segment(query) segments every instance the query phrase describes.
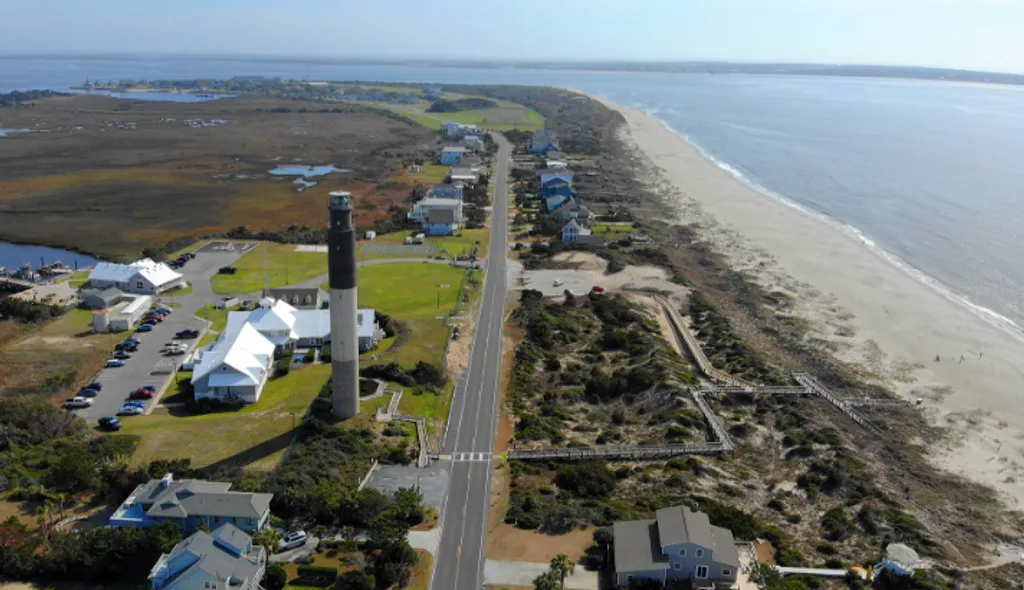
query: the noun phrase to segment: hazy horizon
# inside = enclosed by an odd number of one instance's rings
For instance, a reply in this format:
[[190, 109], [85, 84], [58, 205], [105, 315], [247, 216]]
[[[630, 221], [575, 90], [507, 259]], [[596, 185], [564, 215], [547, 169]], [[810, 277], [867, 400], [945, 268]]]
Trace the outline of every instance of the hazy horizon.
[[439, 9], [407, 0], [363, 4], [341, 0], [301, 0], [286, 6], [267, 0], [181, 0], [171, 5], [117, 0], [42, 0], [15, 6], [11, 0], [0, 0], [15, 17], [0, 21], [0, 54], [9, 57], [162, 55], [166, 56], [362, 60], [462, 60], [482, 62], [719, 62], [928, 67], [1024, 74], [1024, 37], [1018, 33], [1024, 20], [1024, 0], [743, 0], [729, 2], [651, 0], [642, 6], [572, 0], [555, 3], [527, 0], [512, 4], [452, 0]]

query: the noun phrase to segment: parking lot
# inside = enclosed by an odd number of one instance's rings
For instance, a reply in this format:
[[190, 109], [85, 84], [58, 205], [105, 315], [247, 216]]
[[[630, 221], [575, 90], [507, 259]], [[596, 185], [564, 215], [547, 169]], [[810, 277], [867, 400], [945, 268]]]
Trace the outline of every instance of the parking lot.
[[[205, 321], [177, 309], [161, 323], [155, 325], [152, 331], [135, 335], [140, 342], [138, 350], [126, 361], [124, 367], [103, 369], [95, 380], [102, 384], [103, 388], [95, 398], [92, 407], [76, 410], [77, 414], [91, 422], [106, 416], [114, 416], [132, 391], [146, 385], [156, 387], [157, 394], [152, 400], [145, 400], [147, 408], [156, 402], [170, 381], [176, 367], [185, 355], [165, 356], [159, 351], [169, 342], [173, 341], [175, 332], [187, 329], [205, 331]], [[192, 349], [199, 340], [180, 340]], [[131, 333], [125, 333], [126, 338]]]
[[[208, 251], [205, 246], [196, 251], [197, 257], [178, 270], [192, 287], [192, 293], [182, 296], [167, 292], [157, 297], [158, 304], [173, 304], [174, 311], [161, 323], [155, 325], [152, 331], [135, 334], [140, 342], [139, 348], [125, 363], [125, 367], [104, 369], [92, 380], [102, 383], [103, 389], [94, 399], [92, 407], [75, 410], [76, 414], [91, 422], [96, 422], [100, 417], [114, 416], [132, 391], [147, 385], [155, 387], [158, 393], [150, 400], [145, 400], [147, 414], [158, 403], [174, 374], [173, 368], [179, 366], [186, 355], [166, 356], [160, 352], [167, 343], [174, 341], [174, 333], [187, 329], [199, 330], [199, 338], [178, 341], [188, 345], [188, 352], [192, 351], [206, 330], [206, 322], [194, 315], [202, 306], [215, 302], [217, 298], [212, 292], [209, 279], [222, 266], [229, 265], [243, 255], [248, 248], [239, 247], [229, 251], [220, 250]], [[124, 333], [126, 339], [133, 331]]]
[[367, 244], [362, 247], [361, 252], [365, 254], [409, 255], [431, 255], [437, 253], [437, 247], [434, 245], [401, 245], [379, 244]]

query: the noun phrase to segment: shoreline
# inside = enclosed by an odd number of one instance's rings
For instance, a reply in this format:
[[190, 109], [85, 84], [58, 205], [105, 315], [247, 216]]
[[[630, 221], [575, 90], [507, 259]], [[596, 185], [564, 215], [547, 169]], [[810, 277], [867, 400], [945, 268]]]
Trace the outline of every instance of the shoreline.
[[907, 270], [886, 259], [843, 223], [802, 207], [742, 179], [650, 113], [620, 105], [571, 88], [624, 115], [628, 141], [661, 173], [650, 179], [667, 202], [677, 205], [675, 222], [697, 224], [701, 237], [714, 245], [737, 270], [752, 275], [766, 290], [783, 292], [793, 298], [796, 316], [810, 321], [814, 337], [828, 344], [834, 357], [863, 368], [869, 383], [879, 384], [912, 401], [922, 398], [921, 408], [932, 424], [948, 429], [950, 436], [930, 449], [929, 458], [936, 466], [996, 489], [1009, 508], [1019, 508], [1024, 489], [1024, 412], [1016, 405], [1016, 384], [1024, 381], [1024, 369], [1015, 365], [1024, 355], [1024, 341], [1006, 327], [999, 328], [978, 313], [950, 299], [959, 295], [941, 292]]

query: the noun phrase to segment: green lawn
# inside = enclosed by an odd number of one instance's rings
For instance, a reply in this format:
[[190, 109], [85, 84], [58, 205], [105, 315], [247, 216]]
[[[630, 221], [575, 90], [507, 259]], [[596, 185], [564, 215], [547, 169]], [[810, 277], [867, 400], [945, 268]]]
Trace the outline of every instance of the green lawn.
[[214, 332], [222, 332], [226, 327], [228, 312], [238, 310], [237, 306], [232, 307], [225, 309], [216, 309], [216, 304], [212, 304], [200, 308], [196, 314], [196, 316], [204, 319], [208, 319], [211, 323], [210, 330]]
[[634, 230], [633, 224], [628, 222], [608, 222], [606, 223], [596, 223], [591, 225], [591, 229], [594, 234], [600, 234], [621, 232], [628, 233]]
[[358, 299], [360, 308], [373, 308], [405, 322], [412, 332], [411, 339], [397, 351], [379, 352], [380, 360], [388, 362], [396, 361], [409, 366], [421, 360], [436, 364], [441, 362], [449, 330], [440, 317], [455, 310], [465, 270], [445, 265], [418, 263], [395, 263], [359, 268], [358, 273]]
[[179, 411], [172, 413], [160, 409], [148, 416], [126, 417], [121, 433], [139, 436], [141, 440], [134, 456], [134, 462], [141, 464], [157, 459], [190, 458], [194, 467], [201, 467], [227, 459], [246, 465], [254, 465], [260, 468], [272, 468], [291, 441], [293, 423], [299, 424], [308, 407], [330, 375], [330, 365], [314, 365], [291, 371], [288, 375], [268, 381], [258, 402], [238, 411], [197, 415], [185, 415]]
[[[426, 237], [423, 245], [435, 245], [439, 254], [443, 250], [448, 250], [451, 257], [452, 256], [470, 252], [475, 242], [479, 242], [478, 246], [478, 257], [486, 256], [489, 243], [490, 231], [488, 228], [460, 230], [460, 236], [448, 236]], [[379, 236], [371, 241], [360, 241], [357, 245], [357, 260], [362, 261], [366, 260], [392, 258], [424, 258], [433, 257], [438, 254], [429, 255], [413, 254], [391, 254], [369, 253], [364, 252], [363, 248], [368, 245], [398, 245], [403, 244], [405, 238], [410, 234], [406, 232], [398, 232]]]
[[[406, 117], [415, 122], [432, 129], [440, 129], [442, 124], [447, 121], [454, 121], [465, 124], [475, 124], [485, 128], [500, 130], [520, 129], [529, 131], [544, 129], [544, 119], [540, 114], [519, 104], [498, 100], [498, 108], [478, 109], [449, 113], [430, 113], [425, 111], [430, 105], [426, 103], [414, 105], [405, 105], [378, 103], [366, 103], [372, 106], [392, 111]], [[514, 110], [520, 111], [518, 117], [509, 115]]]
[[327, 273], [327, 257], [326, 253], [308, 252], [296, 252], [296, 244], [284, 244], [268, 243], [259, 245], [232, 265], [238, 269], [235, 275], [215, 274], [211, 281], [213, 292], [220, 294], [239, 294], [260, 291], [265, 286], [265, 257], [269, 273], [269, 287], [280, 287], [300, 282]]

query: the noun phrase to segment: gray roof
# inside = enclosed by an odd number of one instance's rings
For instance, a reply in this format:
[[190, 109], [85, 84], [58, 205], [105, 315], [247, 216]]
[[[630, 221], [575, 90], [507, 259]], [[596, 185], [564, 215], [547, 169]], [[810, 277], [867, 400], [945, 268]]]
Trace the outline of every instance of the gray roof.
[[581, 233], [578, 237], [577, 241], [579, 244], [591, 246], [603, 246], [605, 243], [605, 237], [600, 235], [585, 235]]
[[256, 556], [236, 555], [216, 541], [227, 539], [242, 542], [238, 546], [233, 541], [230, 545], [243, 551], [248, 545], [250, 537], [230, 524], [224, 524], [211, 534], [199, 531], [175, 546], [164, 562], [169, 564], [185, 554], [191, 555], [185, 561], [194, 560], [191, 564], [177, 572], [172, 572], [173, 576], [164, 584], [163, 588], [172, 587], [176, 580], [187, 577], [189, 572], [195, 569], [200, 569], [216, 580], [228, 580], [233, 579], [253, 583], [260, 566]]
[[151, 480], [150, 482], [140, 485], [135, 494], [136, 501], [152, 505], [146, 512], [151, 517], [184, 518], [191, 514], [209, 516], [253, 518], [259, 518], [268, 510], [273, 494], [264, 493], [230, 492], [231, 483], [210, 482], [199, 480], [170, 480], [165, 484], [164, 480]]
[[244, 552], [251, 541], [251, 537], [247, 534], [233, 525], [227, 523], [214, 530], [211, 534], [215, 541], [227, 546], [235, 548], [238, 552]]
[[468, 150], [463, 146], [447, 146], [442, 149], [442, 152], [457, 153], [464, 153]]
[[[305, 305], [305, 300], [306, 296], [311, 297], [311, 306], [324, 299], [325, 293], [317, 287], [302, 288], [296, 287], [283, 287], [281, 288], [273, 288], [267, 289], [264, 295], [275, 299], [283, 300], [289, 304], [302, 306]], [[298, 296], [298, 304], [293, 302], [295, 296]]]
[[447, 223], [445, 224], [455, 223], [455, 212], [451, 209], [446, 208], [444, 209], [431, 209], [428, 213], [428, 217], [427, 219], [428, 223]]
[[614, 556], [616, 569], [622, 572], [667, 569], [670, 561], [662, 553], [658, 533], [658, 524], [656, 520], [631, 521], [617, 522], [613, 525], [614, 543]]
[[684, 543], [690, 543], [710, 548], [714, 548], [714, 541], [709, 520], [705, 513], [692, 511], [684, 507], [677, 506], [658, 510], [656, 514], [660, 535], [663, 547]]
[[102, 300], [104, 304], [109, 305], [115, 302], [123, 296], [123, 294], [119, 289], [112, 287], [104, 289], [87, 289], [80, 292], [80, 298], [83, 300], [88, 297], [97, 297]]
[[740, 567], [739, 557], [734, 538], [730, 530], [712, 525], [711, 530], [714, 541], [713, 556], [714, 562], [724, 564], [730, 565], [736, 568]]

